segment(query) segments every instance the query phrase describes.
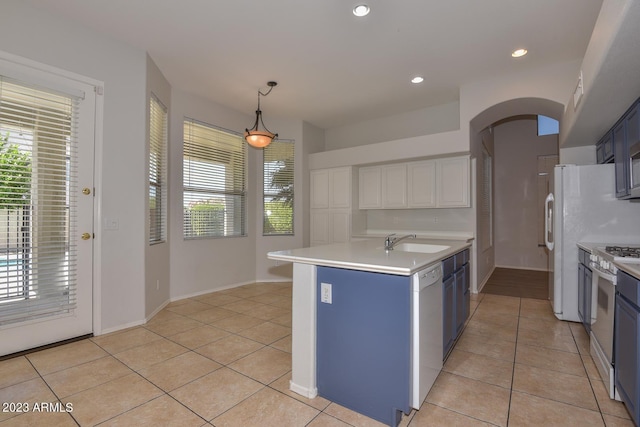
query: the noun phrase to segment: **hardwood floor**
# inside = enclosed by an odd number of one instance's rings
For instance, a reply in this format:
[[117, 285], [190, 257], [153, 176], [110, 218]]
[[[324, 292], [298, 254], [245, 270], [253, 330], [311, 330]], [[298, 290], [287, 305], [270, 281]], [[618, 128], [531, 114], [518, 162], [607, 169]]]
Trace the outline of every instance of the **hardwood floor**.
[[481, 293], [498, 295], [547, 300], [549, 298], [548, 291], [548, 272], [544, 271], [528, 270], [504, 268], [496, 268], [483, 288]]

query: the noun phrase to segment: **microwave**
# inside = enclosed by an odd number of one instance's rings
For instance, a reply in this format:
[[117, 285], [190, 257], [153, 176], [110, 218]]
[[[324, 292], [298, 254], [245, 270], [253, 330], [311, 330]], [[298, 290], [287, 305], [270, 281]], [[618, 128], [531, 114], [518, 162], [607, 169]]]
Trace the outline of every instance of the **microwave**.
[[639, 141], [630, 146], [629, 150], [630, 156], [630, 197], [635, 198], [640, 198], [640, 141]]

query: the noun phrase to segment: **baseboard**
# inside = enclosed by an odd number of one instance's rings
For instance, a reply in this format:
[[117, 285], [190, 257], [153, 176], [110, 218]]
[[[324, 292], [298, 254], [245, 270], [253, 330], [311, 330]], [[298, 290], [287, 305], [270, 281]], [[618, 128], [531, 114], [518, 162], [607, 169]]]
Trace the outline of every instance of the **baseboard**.
[[317, 392], [317, 388], [311, 388], [300, 386], [291, 381], [290, 380], [289, 385], [290, 390], [302, 396], [306, 397], [310, 399], [316, 398], [318, 394]]
[[486, 284], [493, 273], [496, 267], [497, 266], [493, 266], [490, 271], [485, 277], [482, 282], [480, 286], [478, 286], [478, 293], [482, 293], [481, 292], [483, 288]]
[[529, 267], [515, 266], [511, 266], [497, 265], [493, 267], [495, 268], [501, 268], [519, 270], [541, 271], [545, 272], [549, 272], [549, 270], [548, 269], [536, 268]]

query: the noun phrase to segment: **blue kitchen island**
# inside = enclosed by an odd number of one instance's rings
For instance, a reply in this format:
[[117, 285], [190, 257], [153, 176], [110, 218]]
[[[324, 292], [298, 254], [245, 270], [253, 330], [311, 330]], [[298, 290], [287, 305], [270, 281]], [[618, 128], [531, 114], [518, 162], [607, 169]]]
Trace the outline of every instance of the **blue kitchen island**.
[[381, 238], [268, 253], [270, 259], [293, 262], [292, 333], [292, 377], [290, 383], [291, 390], [310, 399], [318, 395], [391, 426], [396, 426], [404, 413], [409, 413], [412, 407], [419, 409], [417, 369], [431, 369], [429, 388], [442, 365], [443, 336], [442, 331], [442, 286], [439, 280], [437, 301], [432, 301], [429, 310], [438, 317], [440, 327], [436, 334], [420, 331], [421, 336], [438, 348], [437, 365], [424, 368], [417, 365], [416, 352], [418, 346], [416, 320], [418, 307], [413, 288], [417, 273], [435, 265], [441, 276], [440, 262], [462, 252], [468, 260], [468, 249], [471, 245], [468, 240], [430, 240], [416, 239], [398, 249], [386, 251]]

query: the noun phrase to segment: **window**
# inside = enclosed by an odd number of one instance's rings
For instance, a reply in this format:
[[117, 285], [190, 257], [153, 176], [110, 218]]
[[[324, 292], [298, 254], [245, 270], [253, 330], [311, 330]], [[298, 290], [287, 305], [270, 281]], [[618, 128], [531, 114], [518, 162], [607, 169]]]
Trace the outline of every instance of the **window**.
[[185, 118], [184, 125], [183, 169], [183, 234], [185, 239], [242, 236], [246, 236], [246, 175], [247, 145], [240, 134]]
[[279, 140], [273, 142], [264, 149], [263, 172], [264, 181], [263, 186], [263, 235], [293, 235], [294, 199], [294, 141]]
[[555, 134], [559, 134], [559, 124], [558, 120], [542, 115], [538, 115], [538, 136], [551, 135]]
[[153, 94], [150, 98], [149, 125], [149, 239], [150, 244], [166, 242], [167, 205], [167, 113], [166, 108]]
[[59, 93], [0, 76], [0, 223], [3, 230], [0, 234], [0, 325], [47, 316], [67, 313], [76, 307], [76, 283], [77, 246], [70, 236], [78, 233], [76, 201], [78, 168], [77, 163], [77, 123], [79, 98]]

